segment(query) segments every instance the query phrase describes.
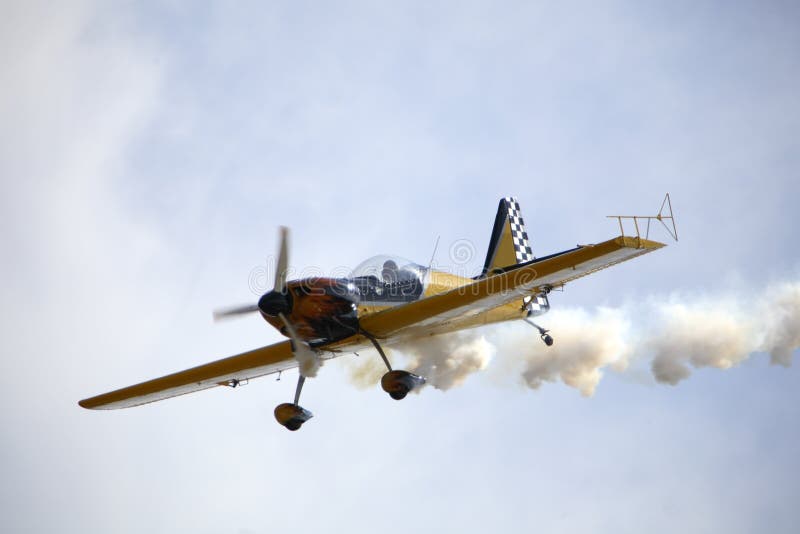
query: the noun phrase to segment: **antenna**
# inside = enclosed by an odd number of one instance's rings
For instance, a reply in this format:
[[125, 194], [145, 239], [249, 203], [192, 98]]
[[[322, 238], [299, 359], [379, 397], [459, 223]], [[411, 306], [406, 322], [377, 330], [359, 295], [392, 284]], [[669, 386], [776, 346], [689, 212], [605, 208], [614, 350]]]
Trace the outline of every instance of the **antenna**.
[[[623, 219], [628, 220], [632, 219], [634, 224], [637, 239], [641, 239], [639, 225], [639, 220], [646, 220], [645, 239], [648, 239], [649, 235], [651, 221], [656, 220], [660, 222], [675, 241], [679, 241], [669, 193], [666, 193], [658, 214], [653, 216], [619, 215], [611, 215], [606, 218], [617, 218], [619, 225], [621, 234], [624, 238], [625, 235], [623, 223]], [[670, 222], [671, 228], [667, 225], [666, 220]], [[666, 207], [669, 212], [664, 212]]]
[[437, 236], [437, 239], [429, 262], [428, 269], [430, 269], [434, 260], [436, 252], [438, 248], [438, 245], [440, 240], [440, 236]]
[[426, 279], [430, 277], [431, 268], [433, 263], [440, 239], [441, 236], [439, 235], [436, 240], [432, 255], [431, 256], [428, 267], [427, 268], [425, 274]]

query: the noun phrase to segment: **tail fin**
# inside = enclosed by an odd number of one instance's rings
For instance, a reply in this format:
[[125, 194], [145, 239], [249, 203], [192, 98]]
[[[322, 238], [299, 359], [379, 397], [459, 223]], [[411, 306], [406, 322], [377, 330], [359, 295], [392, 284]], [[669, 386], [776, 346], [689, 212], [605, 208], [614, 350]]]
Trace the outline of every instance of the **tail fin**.
[[[519, 264], [529, 262], [535, 259], [517, 200], [512, 197], [507, 197], [500, 200], [483, 270], [480, 277], [485, 277], [509, 267]], [[549, 302], [545, 291], [540, 294], [528, 296], [523, 299], [521, 306], [528, 311], [528, 316], [546, 313], [549, 309]]]
[[530, 261], [534, 258], [522, 217], [519, 204], [514, 197], [507, 197], [500, 200], [483, 270], [481, 276], [486, 276], [506, 267]]

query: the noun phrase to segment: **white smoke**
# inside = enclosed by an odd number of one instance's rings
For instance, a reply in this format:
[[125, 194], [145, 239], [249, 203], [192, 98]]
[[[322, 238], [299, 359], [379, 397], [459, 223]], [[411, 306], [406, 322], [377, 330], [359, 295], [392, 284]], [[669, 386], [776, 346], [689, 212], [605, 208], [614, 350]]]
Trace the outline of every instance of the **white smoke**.
[[[395, 347], [389, 352], [396, 368], [404, 368], [426, 377], [428, 385], [444, 390], [460, 385], [472, 374], [485, 369], [496, 354], [495, 367], [502, 373], [516, 375], [528, 387], [538, 389], [543, 383], [560, 381], [579, 390], [583, 396], [592, 396], [606, 369], [623, 374], [632, 363], [648, 365], [654, 381], [674, 385], [689, 377], [693, 369], [704, 368], [730, 369], [758, 353], [769, 354], [771, 364], [790, 366], [794, 351], [800, 348], [800, 281], [769, 286], [765, 291], [752, 291], [714, 297], [690, 296], [675, 294], [665, 298], [651, 298], [642, 304], [621, 306], [617, 308], [599, 307], [591, 311], [580, 309], [559, 309], [536, 319], [554, 335], [555, 345], [548, 347], [538, 339], [538, 331], [521, 321], [450, 334], [426, 337]], [[360, 386], [373, 386], [386, 370], [377, 354], [364, 355], [358, 362], [350, 365], [350, 376]]]
[[729, 369], [758, 353], [769, 353], [771, 364], [791, 365], [792, 354], [800, 345], [800, 283], [794, 282], [772, 286], [763, 292], [753, 291], [723, 298], [684, 299], [674, 296], [665, 304], [653, 306], [660, 321], [660, 328], [654, 328], [646, 340], [645, 351], [652, 354], [651, 370], [656, 380], [673, 385], [691, 375], [691, 368], [711, 367], [721, 369]]
[[626, 369], [633, 347], [631, 331], [631, 320], [624, 310], [602, 307], [591, 313], [580, 309], [564, 309], [541, 318], [556, 339], [555, 343], [548, 348], [539, 338], [538, 331], [524, 323], [498, 326], [492, 337], [497, 349], [506, 358], [505, 367], [512, 369], [517, 368], [525, 385], [537, 390], [544, 382], [560, 381], [577, 389], [585, 396], [593, 395], [606, 367], [619, 371]]
[[769, 353], [771, 357], [771, 363], [790, 367], [793, 353], [800, 345], [800, 282], [782, 284], [769, 289], [765, 296], [765, 301], [761, 303], [761, 308], [758, 312], [762, 323], [766, 325], [763, 334], [763, 339], [757, 350]]
[[461, 385], [470, 374], [485, 369], [491, 361], [495, 348], [484, 336], [477, 332], [466, 331], [447, 335], [430, 336], [399, 347], [400, 351], [408, 358], [408, 370], [426, 378], [427, 384], [439, 389], [445, 390], [455, 386]]
[[[443, 335], [429, 336], [398, 345], [384, 347], [394, 368], [405, 369], [425, 377], [428, 385], [444, 390], [461, 385], [468, 376], [487, 367], [492, 358], [494, 347], [479, 331], [472, 330]], [[380, 382], [380, 378], [388, 370], [375, 350], [367, 350], [358, 354], [359, 358], [354, 360], [342, 359], [352, 382], [359, 387], [368, 388]]]
[[691, 375], [691, 368], [713, 367], [720, 369], [728, 369], [742, 362], [758, 349], [757, 326], [754, 320], [749, 320], [741, 304], [735, 299], [709, 300], [687, 303], [672, 299], [664, 304], [652, 306], [659, 323], [646, 339], [643, 349], [652, 356], [651, 367], [653, 375], [657, 381], [674, 385]]

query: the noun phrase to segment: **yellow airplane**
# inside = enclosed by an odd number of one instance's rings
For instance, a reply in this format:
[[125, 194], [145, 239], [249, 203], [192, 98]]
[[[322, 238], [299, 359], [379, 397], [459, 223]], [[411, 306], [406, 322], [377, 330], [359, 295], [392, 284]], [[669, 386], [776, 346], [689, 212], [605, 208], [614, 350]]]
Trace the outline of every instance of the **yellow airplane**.
[[[549, 311], [549, 292], [578, 278], [666, 246], [647, 239], [650, 221], [669, 219], [675, 227], [670, 203], [668, 216], [661, 214], [669, 200], [668, 194], [658, 215], [651, 217], [618, 216], [621, 235], [598, 244], [584, 245], [539, 258], [534, 258], [517, 200], [510, 197], [500, 200], [484, 266], [480, 274], [471, 278], [432, 269], [395, 256], [376, 256], [363, 262], [346, 278], [310, 278], [287, 281], [288, 255], [288, 230], [282, 227], [274, 287], [254, 304], [214, 312], [217, 319], [257, 312], [289, 339], [244, 353], [82, 400], [78, 404], [87, 409], [114, 409], [136, 406], [217, 386], [235, 387], [251, 379], [297, 367], [300, 373], [293, 402], [280, 404], [275, 410], [276, 420], [289, 430], [298, 430], [313, 414], [298, 404], [305, 378], [314, 377], [323, 361], [373, 345], [389, 370], [382, 377], [381, 386], [393, 399], [402, 400], [408, 393], [424, 384], [425, 379], [407, 371], [393, 369], [380, 342], [401, 343], [405, 340], [456, 331], [481, 325], [521, 319], [532, 323], [548, 347], [554, 343], [550, 333], [530, 319]], [[633, 219], [637, 236], [625, 236], [622, 220]], [[647, 219], [647, 236], [639, 236], [639, 220]]]

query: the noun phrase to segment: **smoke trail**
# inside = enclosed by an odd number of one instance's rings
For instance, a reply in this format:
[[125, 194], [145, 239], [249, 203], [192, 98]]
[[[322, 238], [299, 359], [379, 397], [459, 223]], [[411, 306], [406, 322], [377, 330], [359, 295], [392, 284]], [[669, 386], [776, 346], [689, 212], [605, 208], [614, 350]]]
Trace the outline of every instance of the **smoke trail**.
[[720, 301], [705, 301], [688, 304], [672, 301], [655, 307], [654, 311], [660, 319], [660, 327], [655, 329], [647, 339], [645, 348], [652, 354], [651, 370], [656, 381], [674, 385], [691, 375], [690, 365], [695, 368], [709, 367], [728, 369], [740, 363], [757, 350], [755, 323], [748, 322], [740, 304], [734, 300], [725, 299]]
[[408, 366], [409, 370], [426, 378], [427, 383], [435, 388], [445, 390], [462, 384], [469, 374], [486, 369], [491, 359], [495, 348], [480, 333], [467, 331], [448, 335], [431, 336], [399, 347], [400, 351], [409, 359]]
[[688, 302], [676, 297], [656, 308], [662, 327], [653, 331], [647, 340], [648, 348], [653, 352], [651, 370], [657, 381], [674, 385], [689, 376], [692, 368], [712, 367], [726, 370], [737, 365], [755, 353], [769, 353], [771, 364], [790, 365], [793, 351], [800, 347], [800, 282], [773, 285], [762, 293], [741, 294], [735, 297], [697, 299]]
[[769, 353], [771, 357], [771, 363], [790, 367], [793, 353], [800, 345], [800, 283], [786, 283], [769, 289], [760, 312], [761, 319], [768, 326], [765, 330], [764, 339], [758, 350]]
[[[431, 336], [398, 345], [385, 347], [394, 367], [405, 369], [425, 377], [428, 385], [445, 390], [462, 384], [470, 374], [485, 369], [491, 360], [495, 348], [479, 332], [474, 330], [443, 335]], [[366, 350], [360, 353], [357, 360], [341, 359], [347, 370], [351, 381], [358, 387], [365, 389], [379, 383], [381, 377], [387, 370], [376, 351]]]
[[[522, 321], [451, 334], [428, 337], [395, 347], [391, 352], [395, 364], [426, 377], [429, 385], [444, 390], [462, 384], [469, 375], [486, 368], [494, 356], [499, 370], [516, 376], [528, 387], [537, 389], [546, 382], [560, 381], [579, 390], [583, 396], [592, 396], [606, 369], [623, 374], [633, 362], [647, 364], [654, 381], [674, 385], [689, 377], [693, 369], [706, 368], [730, 369], [758, 353], [769, 353], [771, 363], [786, 366], [791, 364], [793, 352], [800, 347], [800, 281], [769, 286], [766, 290], [711, 297], [688, 296], [675, 294], [667, 298], [650, 298], [642, 304], [613, 308], [599, 307], [591, 311], [580, 309], [557, 309], [540, 319], [557, 339], [553, 346], [547, 348], [538, 338], [538, 333]], [[351, 377], [361, 386], [377, 384], [384, 371], [377, 356], [369, 356], [351, 368]]]
[[593, 313], [578, 309], [565, 309], [548, 316], [547, 326], [556, 337], [554, 346], [548, 347], [538, 339], [538, 332], [526, 324], [501, 325], [492, 336], [498, 352], [507, 355], [507, 363], [512, 369], [514, 365], [521, 366], [520, 374], [524, 384], [536, 390], [545, 382], [553, 382], [559, 380], [577, 389], [585, 396], [592, 396], [606, 366], [621, 372], [626, 369], [632, 350], [631, 321], [623, 309], [597, 308]]

